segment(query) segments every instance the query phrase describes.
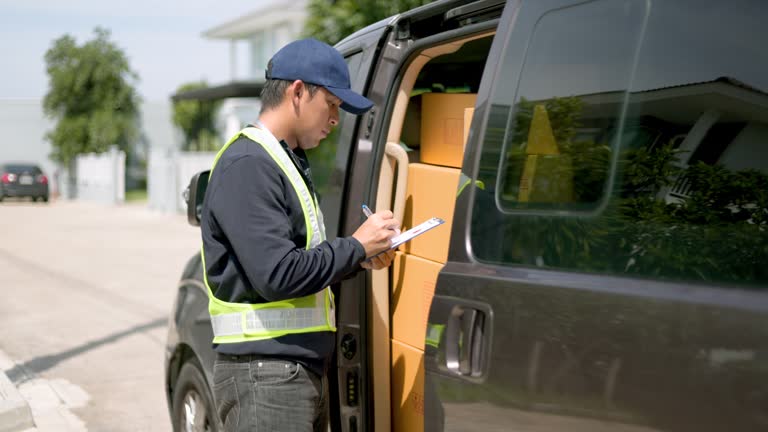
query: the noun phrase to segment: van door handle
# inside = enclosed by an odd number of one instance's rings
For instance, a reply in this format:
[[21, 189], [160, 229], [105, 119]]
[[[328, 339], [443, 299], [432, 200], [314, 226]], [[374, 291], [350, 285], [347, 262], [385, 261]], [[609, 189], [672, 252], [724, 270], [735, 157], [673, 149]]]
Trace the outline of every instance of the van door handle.
[[445, 357], [447, 369], [458, 375], [473, 377], [478, 377], [484, 375], [486, 355], [488, 348], [488, 339], [486, 328], [487, 321], [485, 312], [479, 309], [465, 305], [455, 305], [452, 309], [446, 324]]
[[399, 221], [403, 221], [406, 197], [406, 193], [408, 178], [408, 167], [409, 163], [408, 156], [406, 152], [401, 145], [391, 142], [387, 142], [385, 149], [385, 154], [396, 162], [397, 174], [394, 190], [394, 197], [392, 211], [395, 218]]

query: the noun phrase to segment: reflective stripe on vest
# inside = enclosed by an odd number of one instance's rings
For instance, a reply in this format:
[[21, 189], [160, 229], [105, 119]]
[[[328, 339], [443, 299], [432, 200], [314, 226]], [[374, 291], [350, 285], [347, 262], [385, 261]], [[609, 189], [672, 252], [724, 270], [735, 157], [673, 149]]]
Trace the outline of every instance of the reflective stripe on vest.
[[[305, 333], [321, 331], [335, 331], [334, 297], [329, 286], [315, 294], [295, 299], [256, 304], [225, 302], [215, 297], [208, 282], [204, 251], [201, 246], [204, 281], [208, 292], [210, 313], [214, 336], [213, 343], [234, 343], [274, 338], [288, 334]], [[282, 146], [271, 133], [257, 128], [245, 128], [225, 144], [215, 157], [209, 178], [213, 175], [217, 162], [226, 149], [242, 135], [262, 146], [288, 178], [299, 198], [307, 227], [307, 237], [306, 250], [319, 245], [325, 238], [322, 214], [299, 172]]]

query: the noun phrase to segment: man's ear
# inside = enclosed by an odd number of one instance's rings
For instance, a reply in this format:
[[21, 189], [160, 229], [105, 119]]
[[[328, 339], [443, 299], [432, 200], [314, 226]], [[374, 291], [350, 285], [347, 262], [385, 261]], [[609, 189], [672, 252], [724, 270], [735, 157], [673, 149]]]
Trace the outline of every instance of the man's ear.
[[302, 98], [303, 94], [306, 90], [304, 83], [300, 80], [295, 80], [289, 87], [289, 92], [292, 102], [297, 103]]
[[291, 84], [286, 91], [290, 101], [292, 107], [296, 115], [298, 115], [300, 110], [302, 96], [307, 89], [302, 80], [295, 80]]

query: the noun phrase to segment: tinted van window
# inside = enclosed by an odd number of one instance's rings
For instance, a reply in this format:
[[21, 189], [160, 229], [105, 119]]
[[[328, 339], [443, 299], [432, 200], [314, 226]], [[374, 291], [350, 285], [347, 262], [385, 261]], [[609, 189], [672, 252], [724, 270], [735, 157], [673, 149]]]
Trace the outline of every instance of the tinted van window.
[[677, 280], [698, 280], [755, 285], [767, 282], [768, 232], [768, 55], [761, 45], [768, 37], [768, 11], [760, 1], [698, 1], [658, 2], [601, 0], [553, 10], [549, 1], [527, 3], [521, 10], [502, 62], [483, 139], [478, 178], [488, 187], [475, 195], [471, 238], [474, 255], [482, 261]]

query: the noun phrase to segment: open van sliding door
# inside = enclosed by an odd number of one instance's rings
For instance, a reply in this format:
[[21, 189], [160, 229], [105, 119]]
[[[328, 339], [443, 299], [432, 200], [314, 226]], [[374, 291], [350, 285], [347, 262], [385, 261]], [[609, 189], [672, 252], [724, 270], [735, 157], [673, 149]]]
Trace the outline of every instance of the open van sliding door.
[[462, 170], [473, 182], [462, 192], [456, 205], [448, 262], [439, 274], [428, 322], [425, 395], [425, 430], [468, 431], [752, 431], [768, 429], [768, 270], [768, 235], [765, 226], [766, 203], [757, 184], [768, 184], [768, 57], [756, 55], [768, 34], [768, 12], [761, 1], [531, 0], [507, 5], [486, 66]]
[[[451, 210], [434, 214], [448, 219], [452, 216], [461, 165], [462, 137], [451, 134], [458, 157], [439, 161], [419, 150], [419, 114], [428, 97], [415, 96], [417, 92], [466, 94], [436, 94], [433, 100], [455, 99], [472, 102], [467, 106], [473, 107], [476, 90], [503, 4], [498, 1], [483, 1], [470, 5], [457, 1], [434, 3], [401, 15], [390, 23], [395, 27], [374, 63], [375, 71], [367, 95], [375, 104], [374, 112], [367, 114], [358, 128], [354, 163], [350, 167], [345, 229], [350, 235], [364, 219], [359, 204], [365, 203], [377, 210], [390, 209], [409, 227], [422, 221], [416, 213], [428, 205], [421, 201], [417, 210], [414, 198], [405, 199], [415, 184], [428, 188], [417, 195], [438, 196], [440, 205]], [[409, 289], [403, 289], [402, 284], [420, 263], [426, 263], [433, 272], [429, 286], [434, 287], [437, 273], [447, 258], [448, 228], [443, 227], [445, 244], [435, 250], [438, 256], [430, 259], [414, 256], [407, 264], [405, 255], [413, 250], [406, 249], [398, 252], [397, 263], [390, 269], [365, 273], [367, 284], [357, 284], [363, 279], [344, 281], [340, 318], [348, 311], [357, 312], [357, 325], [348, 325], [339, 332], [339, 356], [343, 404], [346, 394], [354, 394], [360, 407], [355, 418], [348, 416], [341, 420], [342, 430], [420, 430], [423, 422], [422, 391], [411, 391], [420, 376], [423, 383], [423, 351], [429, 298], [424, 298], [425, 288], [417, 276]], [[465, 14], [451, 13], [469, 6], [474, 19], [467, 19]], [[413, 173], [424, 176], [419, 180], [411, 181]], [[359, 301], [362, 307], [355, 310], [352, 301]], [[342, 405], [342, 416], [352, 410]], [[404, 351], [416, 353], [405, 360]], [[451, 87], [444, 90], [431, 84]], [[450, 66], [464, 68], [459, 72]]]
[[[360, 180], [361, 167], [368, 167], [371, 160], [370, 125], [377, 114], [376, 107], [381, 105], [381, 97], [368, 94], [369, 82], [383, 42], [390, 29], [384, 22], [373, 28], [356, 33], [335, 46], [346, 59], [350, 69], [351, 86], [354, 91], [368, 96], [376, 104], [373, 110], [361, 116], [355, 116], [342, 111], [341, 123], [333, 133], [336, 142], [335, 158], [325, 162], [326, 168], [325, 176], [327, 187], [320, 204], [329, 238], [333, 235], [350, 236], [362, 222], [360, 207], [367, 192], [368, 182]], [[368, 358], [365, 335], [368, 330], [365, 322], [367, 290], [366, 272], [362, 272], [333, 288], [336, 295], [337, 318], [336, 363], [329, 372], [329, 385], [331, 424], [331, 430], [353, 432], [365, 429], [370, 398], [363, 397], [367, 391]], [[316, 163], [312, 160], [313, 176], [317, 177]], [[317, 150], [322, 152], [325, 147], [320, 146]]]
[[[370, 287], [367, 312], [368, 331], [363, 335], [369, 338], [366, 344], [369, 391], [364, 394], [370, 399], [367, 430], [419, 431], [423, 429], [423, 358], [428, 310], [438, 273], [447, 259], [450, 227], [460, 175], [466, 119], [471, 117], [481, 76], [504, 3], [484, 1], [471, 4], [456, 2], [435, 3], [402, 15], [392, 24], [396, 27], [382, 52], [368, 97], [382, 96], [382, 103], [376, 102], [382, 113], [373, 118], [372, 143], [360, 139], [361, 153], [369, 145], [374, 152], [370, 167], [356, 166], [353, 175], [369, 186], [367, 202], [377, 210], [392, 209], [406, 229], [434, 216], [446, 219], [445, 225], [401, 247], [391, 268], [370, 273]], [[355, 208], [353, 217], [361, 218], [360, 210]], [[447, 120], [450, 130], [442, 128]]]

